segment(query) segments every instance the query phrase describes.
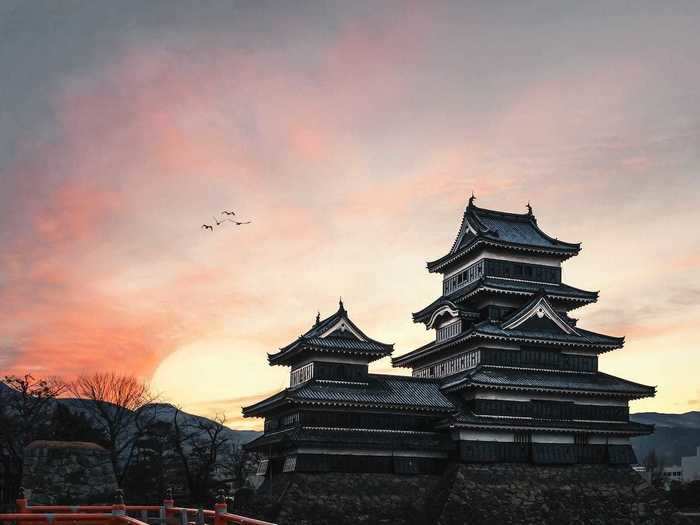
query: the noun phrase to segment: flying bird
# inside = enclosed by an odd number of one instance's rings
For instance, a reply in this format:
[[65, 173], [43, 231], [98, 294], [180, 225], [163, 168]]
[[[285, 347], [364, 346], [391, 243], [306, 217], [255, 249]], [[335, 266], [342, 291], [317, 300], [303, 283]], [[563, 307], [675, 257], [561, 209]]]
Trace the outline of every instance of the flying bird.
[[238, 226], [248, 224], [252, 223], [251, 222], [251, 221], [240, 222], [238, 221], [232, 221]]
[[206, 230], [207, 229], [213, 232], [213, 226], [205, 224], [204, 223], [201, 227], [201, 228]]
[[222, 214], [230, 216], [234, 216], [237, 214], [233, 211], [227, 211], [225, 210], [221, 212]]
[[215, 217], [213, 217], [214, 221], [218, 227], [219, 226], [222, 225], [224, 221], [220, 221]]

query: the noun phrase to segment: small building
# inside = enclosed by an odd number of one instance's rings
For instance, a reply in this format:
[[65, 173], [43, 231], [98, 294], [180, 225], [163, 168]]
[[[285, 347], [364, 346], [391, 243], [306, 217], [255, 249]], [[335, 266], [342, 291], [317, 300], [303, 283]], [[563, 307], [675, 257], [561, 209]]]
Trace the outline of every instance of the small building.
[[661, 476], [662, 476], [661, 480], [666, 490], [669, 490], [673, 482], [681, 483], [683, 479], [682, 465], [674, 465], [672, 466], [662, 468]]
[[700, 445], [697, 449], [695, 456], [681, 457], [682, 482], [686, 482], [700, 480]]
[[244, 417], [265, 417], [265, 434], [246, 446], [265, 457], [259, 473], [310, 471], [423, 473], [439, 471], [448, 460], [466, 463], [515, 462], [542, 464], [574, 464], [578, 463], [629, 464], [636, 462], [629, 438], [653, 432], [652, 426], [630, 422], [628, 403], [634, 399], [655, 396], [655, 388], [600, 372], [599, 355], [622, 348], [625, 339], [580, 328], [571, 312], [596, 301], [599, 293], [570, 286], [562, 281], [562, 263], [580, 252], [580, 244], [561, 241], [541, 231], [530, 206], [523, 215], [475, 207], [473, 195], [464, 213], [455, 241], [447, 254], [427, 264], [429, 272], [443, 274], [442, 295], [412, 315], [414, 321], [435, 332], [433, 341], [392, 360], [393, 366], [411, 369], [411, 377], [368, 373], [368, 364], [393, 352], [393, 346], [370, 338], [351, 321], [341, 301], [338, 311], [322, 321], [318, 316], [313, 327], [293, 342], [268, 357], [270, 365], [290, 366], [290, 387], [243, 410]]

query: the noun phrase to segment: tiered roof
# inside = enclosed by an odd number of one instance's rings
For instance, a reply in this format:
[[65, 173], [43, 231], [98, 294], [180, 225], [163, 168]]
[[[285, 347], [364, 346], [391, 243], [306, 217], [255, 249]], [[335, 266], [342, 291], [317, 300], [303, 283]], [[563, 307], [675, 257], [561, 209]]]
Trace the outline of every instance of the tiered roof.
[[476, 323], [460, 335], [443, 341], [433, 341], [411, 352], [392, 359], [393, 366], [410, 366], [417, 360], [464, 343], [468, 341], [487, 340], [509, 341], [517, 343], [549, 345], [592, 350], [601, 353], [620, 348], [624, 345], [624, 337], [612, 337], [573, 326], [568, 318], [564, 318], [554, 310], [549, 301], [546, 292], [540, 291], [531, 300], [501, 323], [487, 320]]
[[453, 304], [455, 308], [465, 311], [469, 311], [468, 305], [469, 301], [481, 293], [488, 293], [531, 297], [543, 291], [547, 294], [551, 300], [566, 305], [566, 309], [571, 310], [580, 306], [596, 302], [598, 298], [598, 292], [593, 292], [580, 289], [562, 283], [558, 284], [542, 283], [526, 281], [519, 281], [488, 276], [484, 276], [472, 283], [437, 299], [427, 306], [412, 314], [414, 322], [425, 322], [429, 320], [433, 313], [446, 302]]
[[339, 308], [334, 314], [323, 320], [318, 316], [315, 325], [296, 340], [282, 348], [274, 354], [268, 354], [268, 360], [271, 365], [289, 365], [303, 353], [312, 352], [350, 355], [364, 358], [368, 363], [391, 354], [393, 350], [393, 344], [385, 344], [370, 338], [351, 321], [341, 299], [339, 303]]
[[480, 365], [475, 368], [445, 378], [442, 382], [442, 387], [445, 392], [451, 392], [472, 387], [478, 387], [495, 390], [525, 391], [600, 396], [617, 396], [632, 399], [654, 396], [655, 392], [655, 387], [640, 384], [600, 372], [590, 373], [583, 373], [546, 370], [535, 370], [527, 368], [511, 368], [487, 365]]
[[439, 383], [426, 379], [402, 376], [374, 374], [369, 374], [365, 382], [343, 382], [331, 380], [313, 379], [294, 387], [288, 388], [264, 400], [243, 409], [244, 416], [256, 416], [276, 408], [288, 405], [339, 407], [386, 408], [412, 411], [449, 412], [455, 408], [442, 392]]
[[459, 261], [465, 256], [480, 247], [505, 248], [528, 253], [555, 256], [563, 260], [575, 255], [580, 251], [580, 243], [568, 243], [549, 236], [540, 229], [529, 205], [527, 214], [518, 214], [480, 208], [474, 205], [475, 196], [472, 196], [464, 213], [458, 234], [449, 253], [442, 257], [426, 264], [430, 272], [440, 272]]
[[548, 432], [558, 432], [562, 430], [575, 430], [579, 432], [622, 434], [636, 435], [649, 434], [653, 432], [654, 426], [632, 422], [587, 422], [583, 426], [581, 422], [565, 420], [552, 420], [481, 416], [464, 410], [447, 419], [438, 427], [445, 428], [467, 428], [488, 430], [493, 429], [520, 429], [524, 427], [533, 430]]
[[335, 429], [300, 427], [294, 427], [288, 429], [265, 434], [245, 445], [245, 449], [254, 449], [267, 445], [312, 446], [326, 446], [331, 445], [341, 448], [355, 448], [359, 446], [364, 449], [393, 449], [427, 451], [446, 451], [453, 448], [453, 444], [448, 434], [433, 432], [405, 431], [387, 431], [367, 429]]

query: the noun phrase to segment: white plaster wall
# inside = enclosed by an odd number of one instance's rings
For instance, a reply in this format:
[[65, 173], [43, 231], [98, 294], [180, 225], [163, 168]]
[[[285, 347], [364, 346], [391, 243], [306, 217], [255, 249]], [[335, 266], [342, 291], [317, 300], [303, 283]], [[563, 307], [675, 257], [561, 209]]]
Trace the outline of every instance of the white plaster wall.
[[683, 481], [688, 482], [700, 479], [700, 447], [698, 447], [696, 456], [683, 457], [681, 461]]

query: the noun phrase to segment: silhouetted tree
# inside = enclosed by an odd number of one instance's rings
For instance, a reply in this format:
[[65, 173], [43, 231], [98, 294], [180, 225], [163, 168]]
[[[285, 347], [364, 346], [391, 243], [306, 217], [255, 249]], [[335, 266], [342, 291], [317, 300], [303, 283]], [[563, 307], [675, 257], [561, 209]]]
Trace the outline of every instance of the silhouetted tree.
[[660, 485], [663, 481], [663, 470], [665, 462], [657, 456], [655, 449], [652, 449], [647, 455], [642, 463], [646, 467], [647, 471], [651, 473], [651, 482], [655, 485]]
[[141, 501], [159, 503], [168, 487], [178, 483], [177, 459], [173, 447], [173, 431], [172, 424], [166, 421], [154, 421], [145, 427], [134, 444], [134, 451], [132, 464], [125, 477], [124, 486], [128, 493], [140, 495]]
[[81, 376], [69, 385], [69, 389], [78, 399], [83, 409], [88, 413], [92, 423], [103, 434], [110, 451], [110, 457], [119, 484], [122, 484], [133, 459], [135, 441], [142, 435], [144, 429], [153, 419], [153, 410], [147, 410], [156, 397], [150, 390], [148, 384], [133, 377], [111, 373], [94, 373], [96, 374]]
[[102, 432], [96, 428], [85, 414], [73, 411], [61, 403], [56, 403], [44, 439], [60, 441], [76, 441], [96, 443], [107, 448], [109, 445]]
[[198, 503], [205, 503], [209, 499], [211, 490], [217, 485], [227, 481], [222, 474], [226, 471], [224, 465], [228, 467], [233, 458], [229, 457], [227, 453], [231, 448], [231, 443], [224, 431], [225, 417], [218, 415], [212, 420], [200, 418], [190, 418], [183, 423], [180, 418], [181, 410], [176, 407], [173, 416], [174, 446], [187, 482], [187, 487], [192, 501]]
[[21, 483], [24, 453], [24, 448], [34, 440], [44, 438], [49, 432], [49, 423], [56, 399], [65, 389], [65, 383], [56, 378], [38, 379], [29, 374], [23, 376], [5, 376], [1, 381], [7, 388], [0, 388], [0, 459], [0, 474], [5, 480], [10, 498], [14, 499]]

